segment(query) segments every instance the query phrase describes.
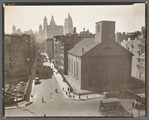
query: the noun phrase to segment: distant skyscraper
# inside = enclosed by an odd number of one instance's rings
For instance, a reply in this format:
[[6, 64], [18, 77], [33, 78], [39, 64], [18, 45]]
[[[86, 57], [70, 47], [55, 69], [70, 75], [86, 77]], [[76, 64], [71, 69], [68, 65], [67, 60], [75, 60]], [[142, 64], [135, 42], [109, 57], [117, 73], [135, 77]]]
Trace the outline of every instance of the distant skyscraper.
[[44, 22], [44, 26], [43, 24], [44, 28], [44, 39], [47, 39], [47, 25], [48, 25], [46, 16], [45, 15]]
[[59, 25], [55, 25], [57, 24], [55, 23], [53, 15], [52, 14], [51, 20], [49, 24], [50, 25], [48, 25], [46, 16], [45, 16], [43, 24], [43, 28], [42, 30], [42, 25], [39, 25], [39, 31], [37, 37], [37, 39], [42, 40], [46, 40], [48, 38], [52, 38], [57, 35], [62, 35], [63, 33], [63, 26]]
[[55, 23], [53, 15], [52, 15], [50, 23], [47, 28], [48, 30], [48, 38], [52, 38], [57, 35], [62, 35], [63, 33], [63, 26], [59, 25], [55, 25], [57, 24]]
[[17, 30], [17, 34], [20, 35], [22, 34], [21, 29], [18, 28]]
[[16, 34], [16, 29], [15, 25], [13, 25], [12, 30], [12, 34]]
[[64, 30], [64, 35], [68, 34], [70, 34], [68, 33], [73, 34], [73, 25], [71, 16], [70, 16], [68, 12], [68, 18], [65, 19], [64, 28], [63, 32]]

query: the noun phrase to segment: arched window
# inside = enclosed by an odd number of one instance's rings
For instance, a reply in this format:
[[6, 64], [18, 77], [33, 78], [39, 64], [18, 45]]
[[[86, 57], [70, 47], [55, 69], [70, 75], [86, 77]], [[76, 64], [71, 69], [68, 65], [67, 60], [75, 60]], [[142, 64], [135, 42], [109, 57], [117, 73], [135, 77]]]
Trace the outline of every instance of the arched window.
[[71, 64], [72, 62], [71, 68], [71, 72], [73, 75], [73, 58], [72, 60]]
[[68, 58], [68, 70], [70, 73], [70, 58]]
[[77, 74], [76, 77], [78, 80], [79, 68], [79, 62], [77, 62], [77, 66], [76, 70]]
[[74, 61], [74, 78], [75, 76], [75, 59]]

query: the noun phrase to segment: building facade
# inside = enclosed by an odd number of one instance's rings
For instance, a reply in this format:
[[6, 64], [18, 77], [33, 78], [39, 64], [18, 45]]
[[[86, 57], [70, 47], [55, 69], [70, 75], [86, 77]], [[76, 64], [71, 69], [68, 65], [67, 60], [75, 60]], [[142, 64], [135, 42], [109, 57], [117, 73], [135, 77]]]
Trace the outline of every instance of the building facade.
[[54, 41], [51, 37], [51, 39], [46, 39], [45, 42], [45, 51], [47, 54], [50, 60], [52, 60], [54, 56]]
[[145, 80], [145, 75], [146, 67], [145, 69], [146, 64], [145, 57], [145, 53], [142, 53], [140, 57], [139, 71], [139, 78], [143, 80]]
[[[128, 41], [124, 40], [121, 42], [121, 45], [135, 55], [132, 57], [132, 76], [138, 78], [140, 78], [140, 69], [139, 65], [140, 67], [141, 58], [141, 54], [145, 53], [145, 38], [141, 39], [138, 38], [142, 38], [140, 37], [137, 38], [133, 40], [131, 40], [129, 39]], [[145, 72], [145, 69], [144, 70]]]
[[5, 72], [5, 82], [8, 83], [12, 83], [17, 81], [18, 80], [22, 80], [29, 76], [31, 67], [33, 63], [36, 52], [35, 47], [34, 37], [30, 37], [29, 35], [21, 35], [23, 36], [17, 35], [5, 35], [4, 37], [4, 41], [5, 47], [4, 45], [5, 52], [4, 56]]
[[57, 68], [59, 71], [60, 72], [64, 75], [67, 75], [68, 73], [68, 56], [67, 52], [72, 48], [73, 48], [73, 46], [79, 42], [84, 38], [79, 36], [80, 37], [78, 37], [74, 35], [68, 34], [70, 35], [56, 36], [54, 38], [54, 56], [55, 64], [57, 67]]
[[122, 47], [117, 43], [115, 41], [115, 22], [111, 21], [102, 21], [96, 23], [96, 33], [95, 38], [86, 38], [75, 45], [72, 49], [68, 51], [68, 75], [72, 83], [76, 85], [78, 89], [82, 89], [91, 91], [96, 92], [105, 90], [108, 91], [112, 90], [125, 88], [126, 89], [129, 87], [131, 75], [132, 54], [127, 50]]
[[59, 67], [61, 65], [60, 58], [60, 41], [58, 41], [54, 40], [54, 59], [55, 63], [54, 63], [56, 68], [58, 69], [58, 65]]

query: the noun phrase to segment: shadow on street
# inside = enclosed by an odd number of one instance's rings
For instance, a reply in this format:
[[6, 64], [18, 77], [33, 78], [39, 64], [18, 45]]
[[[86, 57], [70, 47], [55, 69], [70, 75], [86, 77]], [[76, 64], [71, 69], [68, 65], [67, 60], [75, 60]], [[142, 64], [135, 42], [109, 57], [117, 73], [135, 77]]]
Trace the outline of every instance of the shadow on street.
[[17, 107], [19, 108], [23, 110], [23, 111], [27, 111], [33, 114], [36, 114], [28, 109], [24, 109], [21, 107]]

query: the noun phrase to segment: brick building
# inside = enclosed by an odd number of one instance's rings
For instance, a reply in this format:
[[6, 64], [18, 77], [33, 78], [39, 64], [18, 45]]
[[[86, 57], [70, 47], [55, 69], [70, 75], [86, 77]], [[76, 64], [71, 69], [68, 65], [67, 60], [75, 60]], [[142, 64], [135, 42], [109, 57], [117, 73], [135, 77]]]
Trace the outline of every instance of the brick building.
[[34, 36], [26, 35], [20, 35], [22, 36], [16, 35], [5, 35], [4, 38], [4, 53], [5, 75], [5, 82], [8, 83], [13, 82], [11, 83], [24, 79], [29, 76], [31, 67], [33, 63], [33, 61], [35, 57], [36, 52], [35, 45], [35, 38]]
[[54, 41], [51, 37], [51, 39], [46, 39], [45, 42], [45, 51], [47, 54], [50, 60], [52, 60], [54, 56]]
[[75, 45], [72, 49], [68, 51], [68, 75], [71, 81], [71, 83], [75, 84], [78, 88], [79, 89], [83, 89], [96, 92], [104, 90], [108, 91], [109, 90], [113, 90], [117, 89], [126, 88], [127, 89], [130, 83], [131, 74], [132, 54], [127, 50], [117, 43], [115, 41], [115, 22], [111, 21], [102, 21], [96, 23], [96, 33], [95, 38], [86, 38]]

